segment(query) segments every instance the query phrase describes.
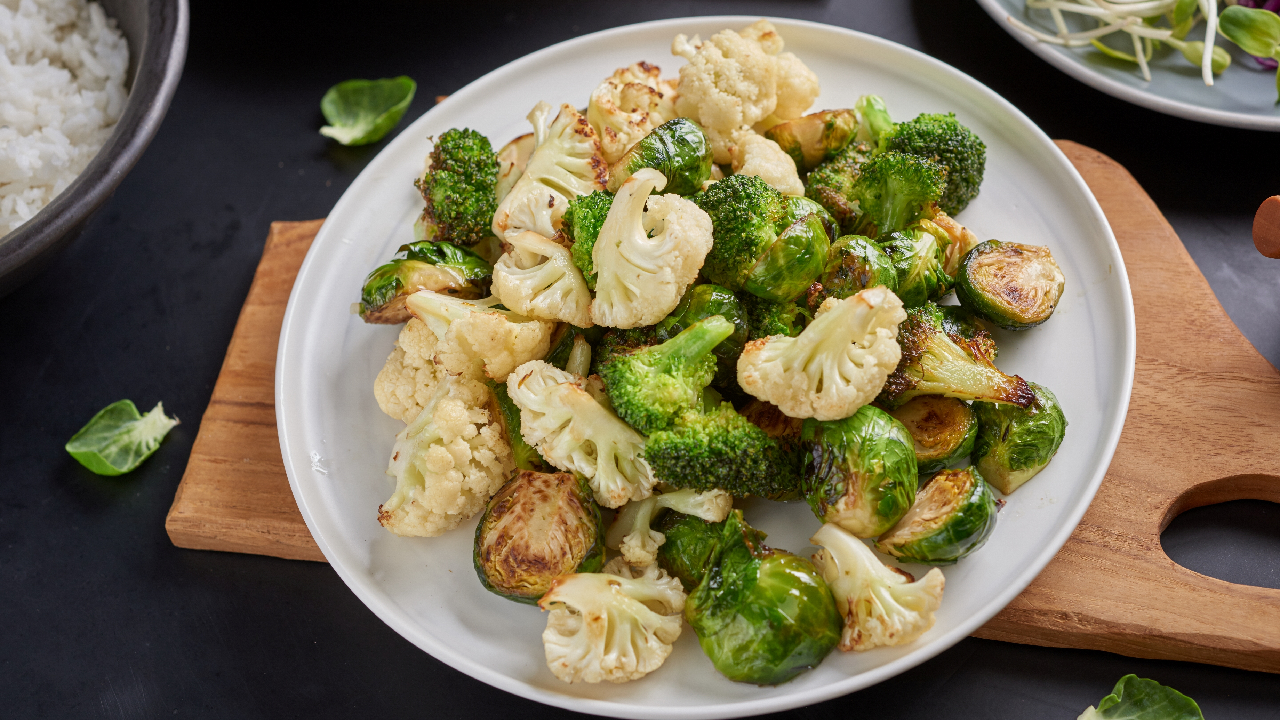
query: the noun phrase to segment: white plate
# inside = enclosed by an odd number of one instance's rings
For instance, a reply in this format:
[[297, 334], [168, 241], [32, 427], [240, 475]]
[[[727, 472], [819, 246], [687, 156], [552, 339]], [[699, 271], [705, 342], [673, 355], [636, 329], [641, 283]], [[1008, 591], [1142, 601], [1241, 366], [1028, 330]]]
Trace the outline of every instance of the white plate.
[[[743, 716], [796, 707], [848, 693], [900, 673], [951, 646], [993, 616], [1034, 578], [1074, 529], [1097, 489], [1118, 440], [1132, 385], [1135, 345], [1132, 301], [1118, 248], [1100, 208], [1073, 167], [1051, 141], [1013, 106], [971, 78], [918, 52], [860, 33], [807, 22], [775, 20], [787, 44], [823, 79], [823, 93], [814, 108], [849, 107], [860, 93], [879, 93], [898, 119], [926, 111], [951, 111], [989, 143], [986, 179], [980, 196], [960, 217], [980, 235], [1049, 246], [1067, 276], [1067, 290], [1051, 322], [1026, 333], [999, 335], [1001, 367], [1055, 390], [1072, 425], [1053, 464], [1010, 499], [987, 546], [946, 573], [947, 592], [934, 629], [910, 646], [853, 654], [833, 653], [820, 667], [781, 687], [764, 688], [733, 683], [716, 674], [688, 627], [664, 667], [640, 681], [619, 685], [567, 685], [547, 670], [540, 638], [546, 617], [535, 607], [512, 603], [482, 589], [471, 562], [473, 522], [437, 539], [405, 539], [389, 534], [376, 522], [376, 509], [393, 492], [393, 480], [383, 474], [394, 436], [403, 424], [380, 413], [371, 388], [400, 328], [364, 324], [349, 311], [366, 273], [408, 241], [422, 202], [412, 184], [430, 147], [426, 137], [460, 125], [478, 129], [499, 144], [529, 129], [522, 117], [540, 100], [583, 106], [593, 87], [615, 68], [642, 59], [661, 64], [670, 76], [681, 62], [668, 55], [671, 39], [677, 32], [711, 34], [725, 27], [742, 28], [756, 18], [720, 17], [661, 21], [596, 33], [547, 48], [492, 72], [458, 92], [416, 121], [375, 158], [341, 198], [312, 245], [295, 283], [281, 332], [276, 379], [276, 406], [283, 458], [297, 503], [321, 550], [344, 581], [373, 612], [414, 644], [456, 669], [504, 690], [545, 703], [584, 712], [636, 718], [703, 718]], [[769, 533], [771, 544], [800, 553], [810, 553], [807, 539], [819, 525], [805, 504], [760, 503], [747, 508], [748, 520]]]
[[[1065, 73], [1105, 93], [1146, 108], [1178, 117], [1212, 124], [1258, 130], [1280, 131], [1280, 106], [1276, 105], [1276, 71], [1262, 69], [1248, 56], [1220, 35], [1216, 43], [1232, 53], [1232, 64], [1224, 73], [1216, 76], [1213, 87], [1204, 85], [1199, 67], [1190, 65], [1179, 53], [1170, 52], [1151, 61], [1152, 81], [1145, 81], [1135, 64], [1107, 57], [1092, 47], [1072, 48], [1041, 42], [1010, 24], [1006, 19], [1011, 15], [1031, 26], [1049, 33], [1056, 32], [1047, 10], [1027, 11], [1024, 0], [977, 0], [980, 5], [1007, 31], [1033, 52]], [[1203, 40], [1204, 26], [1202, 22], [1186, 39]]]

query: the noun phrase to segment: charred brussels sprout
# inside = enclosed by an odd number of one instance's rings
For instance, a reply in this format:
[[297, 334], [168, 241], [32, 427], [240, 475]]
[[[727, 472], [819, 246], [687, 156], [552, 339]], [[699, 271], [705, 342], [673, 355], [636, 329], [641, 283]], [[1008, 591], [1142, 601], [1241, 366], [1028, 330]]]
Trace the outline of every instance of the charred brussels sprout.
[[861, 169], [874, 152], [873, 146], [866, 142], [855, 142], [848, 145], [834, 156], [811, 171], [806, 178], [806, 196], [823, 206], [839, 224], [842, 232], [849, 232], [857, 218], [859, 209], [851, 201], [851, 195], [854, 184], [861, 173]]
[[699, 585], [705, 575], [707, 566], [718, 547], [723, 530], [724, 522], [708, 522], [696, 516], [677, 513], [668, 513], [660, 519], [655, 528], [667, 538], [657, 551], [657, 564], [672, 576], [680, 580], [686, 591], [690, 592]]
[[1043, 469], [1050, 461], [1060, 446], [1068, 423], [1053, 393], [1041, 385], [1028, 383], [1034, 394], [1034, 400], [1025, 408], [981, 402], [973, 405], [980, 426], [973, 455], [977, 468], [989, 483], [1006, 495], [1011, 493]]
[[965, 340], [974, 351], [993, 361], [997, 358], [998, 350], [994, 340], [973, 314], [961, 306], [939, 306], [939, 311], [942, 317], [942, 328], [947, 335]]
[[869, 405], [862, 407], [851, 417], [835, 421], [805, 420], [802, 437], [809, 449], [801, 490], [817, 517], [824, 522], [836, 523], [858, 537], [873, 537], [886, 531], [904, 515], [914, 500], [918, 485], [918, 475], [912, 436], [902, 424], [884, 411]]
[[950, 564], [980, 548], [994, 531], [997, 513], [995, 498], [986, 482], [974, 467], [959, 470], [943, 470], [934, 475], [920, 491], [912, 507], [896, 525], [878, 539], [876, 546], [881, 552], [912, 562], [928, 564]]
[[898, 286], [898, 274], [888, 255], [878, 246], [865, 237], [853, 235], [841, 238], [831, 247], [824, 272], [810, 289], [807, 298], [810, 311], [816, 311], [827, 298], [843, 299], [854, 295], [858, 292], [869, 287], [884, 286], [896, 293]]
[[1036, 246], [990, 240], [979, 245], [967, 254], [961, 263], [956, 282], [957, 296], [962, 306], [998, 326], [1010, 330], [1021, 330], [1043, 323], [1051, 316], [1064, 290], [1065, 279], [1047, 247]]
[[700, 191], [705, 181], [710, 178], [714, 154], [702, 129], [694, 122], [686, 118], [675, 118], [660, 125], [632, 146], [610, 169], [608, 188], [609, 192], [616, 192], [631, 175], [642, 168], [654, 168], [668, 180], [663, 192], [688, 196]]
[[853, 140], [858, 128], [857, 116], [852, 109], [839, 109], [814, 113], [776, 125], [765, 132], [765, 137], [776, 142], [795, 162], [798, 170], [803, 174], [834, 157]]
[[810, 560], [763, 545], [764, 534], [748, 526], [736, 509], [720, 526], [720, 534], [700, 583], [690, 594], [685, 606], [685, 617], [698, 636], [699, 643], [718, 671], [732, 680], [760, 685], [778, 685], [819, 664], [840, 640], [843, 623], [830, 589]]
[[984, 176], [986, 153], [985, 145], [972, 131], [956, 120], [954, 114], [921, 114], [911, 121], [895, 125], [881, 140], [881, 149], [902, 152], [927, 158], [936, 162], [946, 170], [946, 188], [939, 201], [939, 205], [946, 213], [955, 214], [963, 210], [978, 193]]
[[422, 241], [401, 246], [398, 254], [403, 254], [369, 273], [362, 288], [360, 307], [360, 316], [368, 323], [395, 324], [407, 321], [412, 316], [406, 305], [407, 297], [422, 289], [468, 299], [482, 297], [492, 274], [492, 266], [474, 252], [447, 242]]
[[880, 246], [889, 259], [898, 276], [898, 285], [895, 291], [906, 308], [918, 307], [931, 300], [940, 300], [950, 289], [950, 280], [944, 271], [944, 252], [935, 235], [918, 228], [894, 232], [882, 240]]
[[718, 285], [708, 283], [690, 287], [674, 310], [654, 327], [657, 340], [663, 342], [672, 338], [683, 330], [708, 317], [719, 315], [732, 322], [735, 328], [733, 334], [718, 344], [712, 351], [717, 359], [717, 370], [712, 384], [721, 385], [736, 379], [736, 362], [748, 338], [749, 327], [746, 313], [741, 302], [733, 293]]
[[489, 380], [487, 382], [496, 399], [499, 411], [501, 424], [511, 448], [515, 464], [518, 469], [542, 472], [550, 471], [552, 468], [538, 452], [523, 439], [520, 422], [520, 410], [509, 397], [506, 384]]
[[936, 395], [925, 395], [916, 397], [890, 413], [905, 426], [913, 438], [918, 471], [922, 474], [934, 473], [970, 455], [973, 449], [978, 427], [976, 417], [968, 405], [959, 400]]
[[544, 594], [557, 576], [574, 573], [597, 572], [603, 564], [605, 554], [604, 531], [599, 508], [586, 481], [570, 473], [546, 473], [522, 471], [499, 490], [489, 503], [476, 529], [473, 558], [478, 576], [485, 588], [508, 599], [533, 605]]

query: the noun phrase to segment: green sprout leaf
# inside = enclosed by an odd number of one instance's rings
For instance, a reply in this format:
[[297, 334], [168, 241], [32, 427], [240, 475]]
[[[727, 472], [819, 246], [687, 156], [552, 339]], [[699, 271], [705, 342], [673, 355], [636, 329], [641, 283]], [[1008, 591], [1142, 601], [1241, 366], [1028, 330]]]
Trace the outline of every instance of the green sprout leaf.
[[1176, 25], [1187, 23], [1193, 19], [1194, 14], [1199, 8], [1199, 0], [1178, 0], [1175, 6], [1173, 14], [1173, 23]]
[[1097, 708], [1089, 707], [1077, 720], [1204, 720], [1203, 714], [1193, 700], [1175, 690], [1148, 679], [1143, 679], [1131, 674], [1120, 678], [1111, 695], [1104, 697], [1098, 704]]
[[320, 129], [320, 133], [348, 146], [364, 145], [380, 140], [400, 122], [416, 91], [416, 82], [405, 75], [396, 78], [372, 80], [355, 79], [342, 82], [329, 89], [321, 100], [321, 111], [329, 124]]
[[1237, 5], [1225, 8], [1219, 19], [1219, 29], [1229, 39], [1250, 55], [1267, 58], [1280, 56], [1280, 15], [1262, 9], [1250, 8]]
[[132, 401], [126, 399], [113, 403], [100, 411], [66, 443], [65, 448], [78, 461], [97, 475], [116, 476], [132, 471], [156, 450], [171, 428], [178, 424], [178, 419], [165, 416], [161, 402], [145, 416], [141, 415]]

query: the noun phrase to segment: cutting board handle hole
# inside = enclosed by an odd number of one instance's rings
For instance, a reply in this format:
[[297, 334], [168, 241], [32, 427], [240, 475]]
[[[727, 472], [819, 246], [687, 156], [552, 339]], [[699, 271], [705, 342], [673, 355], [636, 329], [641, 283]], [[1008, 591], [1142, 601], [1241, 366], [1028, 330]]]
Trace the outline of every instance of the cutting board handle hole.
[[1244, 475], [1220, 479], [1195, 486], [1182, 494], [1172, 505], [1162, 525], [1160, 540], [1164, 552], [1175, 563], [1196, 573], [1234, 584], [1280, 589], [1280, 477], [1268, 475]]

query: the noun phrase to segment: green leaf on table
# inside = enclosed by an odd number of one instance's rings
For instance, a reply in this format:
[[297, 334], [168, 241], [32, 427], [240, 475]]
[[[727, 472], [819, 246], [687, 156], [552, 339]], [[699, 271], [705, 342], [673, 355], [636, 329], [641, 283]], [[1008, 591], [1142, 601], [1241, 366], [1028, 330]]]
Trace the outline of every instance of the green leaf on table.
[[1091, 706], [1077, 720], [1205, 720], [1196, 702], [1179, 692], [1149, 679], [1143, 679], [1131, 674], [1120, 678], [1112, 693], [1101, 700], [1096, 709]]
[[329, 124], [320, 129], [321, 134], [349, 146], [362, 145], [378, 141], [399, 123], [413, 98], [416, 90], [416, 82], [405, 75], [396, 78], [372, 80], [355, 79], [342, 82], [329, 89], [321, 100], [321, 111]]
[[126, 399], [113, 403], [100, 411], [66, 443], [65, 449], [86, 468], [99, 475], [115, 476], [132, 471], [156, 450], [171, 428], [178, 424], [177, 419], [166, 417], [161, 403], [145, 415], [141, 415], [132, 401]]
[[1280, 15], [1261, 9], [1233, 5], [1225, 9], [1219, 17], [1219, 31], [1250, 55], [1267, 58], [1276, 58], [1280, 53]]

